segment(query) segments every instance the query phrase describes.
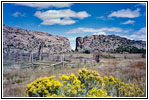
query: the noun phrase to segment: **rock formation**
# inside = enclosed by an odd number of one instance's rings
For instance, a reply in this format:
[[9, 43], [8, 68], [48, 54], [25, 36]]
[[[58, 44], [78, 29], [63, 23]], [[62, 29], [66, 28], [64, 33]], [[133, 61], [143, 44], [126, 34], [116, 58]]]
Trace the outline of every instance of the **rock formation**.
[[67, 52], [71, 51], [70, 43], [68, 39], [66, 37], [58, 36], [54, 36], [48, 33], [35, 31], [26, 30], [21, 28], [10, 27], [5, 25], [3, 25], [3, 49], [4, 53], [11, 52], [29, 52], [31, 51], [37, 53], [42, 51], [43, 52], [47, 52], [52, 54], [55, 53], [60, 53]]
[[132, 40], [122, 37], [114, 35], [90, 35], [92, 36], [87, 36], [83, 38], [81, 37], [77, 37], [76, 40], [76, 51], [80, 52], [84, 52], [86, 50], [90, 50], [88, 51], [94, 52], [99, 51], [99, 50], [103, 52], [115, 52], [116, 49], [121, 46], [133, 46], [138, 48], [139, 49], [143, 48], [144, 49], [146, 48], [146, 44], [145, 41], [138, 41]]

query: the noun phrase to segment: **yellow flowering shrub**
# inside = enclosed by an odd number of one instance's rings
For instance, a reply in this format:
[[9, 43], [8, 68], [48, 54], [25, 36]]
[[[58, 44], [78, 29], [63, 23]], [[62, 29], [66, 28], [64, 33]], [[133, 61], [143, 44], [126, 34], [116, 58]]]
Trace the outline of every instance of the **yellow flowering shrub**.
[[25, 96], [32, 97], [110, 97], [108, 96], [115, 97], [140, 97], [145, 95], [141, 89], [139, 87], [132, 84], [127, 84], [123, 82], [122, 82], [118, 79], [117, 79], [112, 76], [109, 77], [105, 76], [102, 78], [97, 72], [88, 70], [84, 68], [83, 69], [78, 71], [78, 75], [76, 77], [74, 74], [70, 74], [70, 76], [68, 76], [64, 74], [58, 78], [60, 79], [59, 80], [55, 79], [55, 76], [47, 77], [40, 78], [27, 85], [25, 93]]

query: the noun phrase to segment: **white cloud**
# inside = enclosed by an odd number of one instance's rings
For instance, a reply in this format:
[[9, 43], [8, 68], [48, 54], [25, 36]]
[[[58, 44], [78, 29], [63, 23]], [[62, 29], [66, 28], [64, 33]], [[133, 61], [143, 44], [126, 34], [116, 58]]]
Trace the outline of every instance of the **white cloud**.
[[128, 38], [135, 40], [141, 40], [145, 41], [146, 39], [146, 35], [142, 35], [132, 34], [134, 35], [130, 35]]
[[134, 33], [136, 34], [146, 34], [146, 27], [144, 27], [139, 30]]
[[93, 35], [106, 35], [106, 33], [104, 32], [100, 32], [96, 33], [91, 34]]
[[96, 29], [92, 28], [88, 28], [81, 27], [74, 29], [70, 30], [67, 32], [65, 33], [80, 33], [93, 32], [97, 33], [98, 32], [102, 32], [106, 31], [113, 32], [123, 32], [123, 29], [117, 27], [107, 28], [107, 27]]
[[120, 34], [115, 34], [115, 35], [126, 38], [130, 39], [128, 36]]
[[71, 3], [16, 3], [16, 5], [19, 5], [31, 7], [42, 9], [45, 8], [54, 7], [61, 8], [65, 7], [69, 7], [73, 4]]
[[14, 12], [12, 16], [17, 17], [20, 15], [20, 12], [15, 12], [15, 14]]
[[136, 22], [133, 20], [129, 20], [125, 22], [120, 23], [123, 24], [134, 24]]
[[76, 44], [72, 42], [71, 45], [71, 47], [74, 51], [76, 47]]
[[115, 20], [111, 17], [100, 16], [95, 18], [98, 18], [96, 19], [108, 20]]
[[130, 37], [134, 39], [143, 40], [145, 41], [146, 39], [146, 27], [144, 27], [142, 28], [137, 31], [132, 35]]
[[25, 16], [25, 13], [16, 12], [11, 15], [14, 17]]
[[70, 30], [67, 32], [65, 33], [79, 33], [92, 32], [97, 32], [96, 29], [90, 28], [79, 27], [71, 30]]
[[140, 15], [140, 11], [139, 13], [140, 9], [138, 7], [137, 9], [133, 11], [129, 9], [123, 9], [116, 11], [112, 12], [108, 17], [119, 17], [117, 18], [122, 17], [125, 18], [123, 17], [129, 18], [133, 18], [141, 16]]
[[138, 31], [134, 32], [134, 34], [127, 36], [124, 37], [131, 39], [132, 40], [141, 40], [146, 41], [146, 27], [139, 29]]
[[122, 31], [125, 33], [128, 33], [134, 31], [133, 29], [127, 29]]
[[68, 37], [69, 40], [72, 41], [76, 40], [76, 37]]
[[57, 24], [64, 25], [68, 25], [76, 23], [76, 20], [70, 19], [73, 18], [83, 19], [90, 16], [92, 15], [90, 15], [86, 12], [85, 11], [77, 12], [73, 11], [69, 9], [64, 9], [66, 10], [49, 10], [44, 12], [38, 11], [33, 15], [37, 17], [42, 20], [44, 21], [40, 24], [45, 25], [53, 25]]
[[75, 42], [77, 37], [66, 37], [69, 39], [70, 43], [72, 49], [75, 50], [76, 42]]
[[103, 16], [100, 16], [95, 18], [105, 20], [107, 19]]

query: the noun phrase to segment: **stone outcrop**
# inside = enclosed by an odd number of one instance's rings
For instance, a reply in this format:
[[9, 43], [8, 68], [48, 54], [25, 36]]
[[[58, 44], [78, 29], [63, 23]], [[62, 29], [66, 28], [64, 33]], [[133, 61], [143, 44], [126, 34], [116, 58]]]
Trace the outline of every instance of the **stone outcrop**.
[[10, 27], [5, 25], [3, 25], [3, 49], [4, 53], [11, 52], [21, 52], [21, 51], [25, 52], [29, 52], [31, 51], [36, 53], [41, 51], [42, 49], [42, 52], [47, 52], [53, 54], [53, 53], [57, 53], [70, 52], [71, 50], [70, 44], [69, 40], [65, 37], [59, 36], [54, 36], [48, 33], [35, 31], [26, 30], [21, 28]]
[[77, 37], [76, 40], [76, 51], [81, 52], [85, 52], [83, 51], [88, 50], [92, 52], [96, 52], [100, 50], [100, 51], [105, 52], [115, 52], [116, 49], [121, 46], [133, 46], [138, 48], [139, 49], [143, 48], [144, 49], [146, 48], [146, 44], [145, 41], [138, 41], [132, 40], [122, 37], [114, 35], [90, 35], [92, 36], [87, 36], [83, 38], [81, 37]]

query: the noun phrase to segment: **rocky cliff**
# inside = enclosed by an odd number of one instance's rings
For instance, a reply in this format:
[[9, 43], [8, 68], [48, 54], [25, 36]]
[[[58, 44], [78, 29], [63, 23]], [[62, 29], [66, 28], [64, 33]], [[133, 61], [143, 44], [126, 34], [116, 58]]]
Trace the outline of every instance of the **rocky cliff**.
[[146, 45], [145, 41], [138, 41], [132, 40], [122, 37], [114, 35], [90, 35], [92, 36], [87, 36], [83, 38], [81, 37], [76, 38], [76, 51], [80, 52], [84, 52], [86, 50], [90, 50], [88, 51], [94, 52], [99, 51], [99, 50], [103, 52], [115, 52], [116, 49], [121, 46], [133, 46], [138, 48], [139, 49], [143, 48], [144, 50], [146, 47]]
[[68, 39], [66, 37], [58, 36], [54, 36], [48, 33], [35, 31], [26, 30], [21, 28], [10, 27], [5, 25], [3, 25], [3, 47], [4, 53], [9, 52], [16, 52], [20, 51], [27, 52], [33, 51], [31, 52], [40, 52], [38, 51], [42, 50], [42, 52], [55, 53], [67, 52], [71, 51], [70, 43]]

